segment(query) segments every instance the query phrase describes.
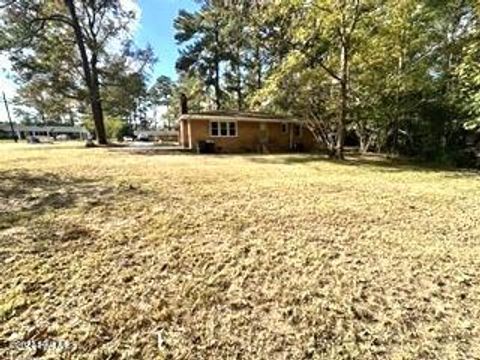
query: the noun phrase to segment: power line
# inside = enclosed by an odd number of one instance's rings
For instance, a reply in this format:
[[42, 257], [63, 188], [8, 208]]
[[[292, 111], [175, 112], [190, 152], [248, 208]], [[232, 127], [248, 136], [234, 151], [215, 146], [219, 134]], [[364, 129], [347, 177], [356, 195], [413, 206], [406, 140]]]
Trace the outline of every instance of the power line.
[[19, 141], [18, 140], [16, 135], [14, 129], [9, 109], [8, 104], [6, 97], [5, 92], [2, 91], [4, 104], [6, 109], [7, 115], [9, 122], [11, 130], [12, 135], [15, 142]]

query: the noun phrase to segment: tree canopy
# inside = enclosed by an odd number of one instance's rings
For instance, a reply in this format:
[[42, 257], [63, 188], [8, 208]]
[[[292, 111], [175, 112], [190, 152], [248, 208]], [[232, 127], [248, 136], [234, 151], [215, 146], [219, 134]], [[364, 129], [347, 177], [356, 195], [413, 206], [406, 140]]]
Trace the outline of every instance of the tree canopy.
[[480, 127], [480, 6], [477, 0], [239, 0], [233, 1], [198, 0], [198, 11], [180, 11], [174, 21], [175, 39], [179, 47], [179, 56], [176, 63], [178, 78], [174, 80], [164, 76], [154, 79], [148, 76], [156, 58], [151, 48], [138, 49], [127, 36], [129, 24], [135, 15], [123, 9], [119, 0], [73, 0], [53, 1], [1, 0], [0, 49], [7, 52], [20, 86], [16, 103], [35, 110], [41, 121], [78, 121], [86, 116], [92, 118], [100, 142], [105, 142], [104, 116], [120, 119], [128, 125], [149, 123], [147, 114], [149, 109], [167, 106], [170, 126], [178, 116], [180, 96], [185, 93], [193, 110], [258, 110], [292, 116], [302, 121], [333, 157], [342, 158], [344, 145], [358, 145], [362, 151], [376, 151], [421, 156], [435, 161], [463, 155], [466, 136]]
[[[118, 83], [127, 76], [133, 77], [131, 69], [125, 67], [127, 53], [121, 54], [122, 58], [112, 62], [119, 46], [128, 42], [128, 28], [135, 15], [123, 9], [119, 0], [72, 0], [56, 1], [2, 0], [0, 4], [2, 14], [0, 51], [6, 51], [13, 66], [20, 88], [16, 103], [35, 109], [42, 121], [57, 121], [66, 116], [72, 119], [82, 113], [92, 117], [97, 138], [100, 143], [107, 144], [107, 138], [104, 123], [104, 106], [113, 101], [112, 78], [112, 67], [118, 67], [124, 62], [119, 78], [114, 79]], [[123, 94], [119, 94], [118, 101], [122, 99]]]
[[384, 151], [424, 156], [431, 159], [453, 156], [459, 151], [467, 129], [477, 128], [480, 119], [479, 76], [479, 4], [473, 0], [312, 0], [284, 0], [280, 1], [203, 1], [200, 10], [194, 13], [181, 12], [175, 23], [177, 31], [176, 38], [182, 49], [177, 65], [179, 72], [203, 80], [208, 107], [259, 110], [283, 113], [300, 119], [311, 129], [318, 141], [327, 147], [332, 155], [341, 159], [346, 138], [356, 139], [362, 151]]

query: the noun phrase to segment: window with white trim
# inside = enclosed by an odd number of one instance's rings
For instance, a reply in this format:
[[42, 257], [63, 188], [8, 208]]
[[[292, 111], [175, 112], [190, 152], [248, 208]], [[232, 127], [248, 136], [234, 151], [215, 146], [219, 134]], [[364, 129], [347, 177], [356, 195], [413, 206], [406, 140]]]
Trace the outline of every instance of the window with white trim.
[[238, 135], [237, 132], [237, 123], [233, 121], [211, 121], [210, 124], [210, 136], [215, 137], [235, 137]]

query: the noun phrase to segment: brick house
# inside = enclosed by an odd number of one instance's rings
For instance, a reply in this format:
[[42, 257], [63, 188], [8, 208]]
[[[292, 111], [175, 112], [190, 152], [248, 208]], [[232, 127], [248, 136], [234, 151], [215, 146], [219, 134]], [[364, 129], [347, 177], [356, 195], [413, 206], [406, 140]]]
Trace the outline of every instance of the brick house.
[[214, 144], [215, 152], [228, 153], [255, 152], [267, 152], [311, 151], [315, 145], [313, 134], [301, 123], [292, 119], [261, 113], [247, 113], [228, 111], [212, 111], [197, 113], [185, 113], [180, 116], [179, 121], [180, 128], [179, 139], [180, 145], [185, 149], [198, 150], [204, 142]]

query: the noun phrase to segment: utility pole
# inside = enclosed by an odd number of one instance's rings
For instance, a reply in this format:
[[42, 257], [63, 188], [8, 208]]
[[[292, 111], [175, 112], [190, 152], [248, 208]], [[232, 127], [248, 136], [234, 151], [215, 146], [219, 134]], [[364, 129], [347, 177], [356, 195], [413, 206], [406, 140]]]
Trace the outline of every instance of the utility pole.
[[2, 92], [3, 96], [4, 103], [8, 118], [11, 130], [12, 135], [15, 142], [16, 144], [18, 141], [17, 136], [14, 130], [14, 129], [9, 109], [8, 104], [6, 97], [5, 92]]

